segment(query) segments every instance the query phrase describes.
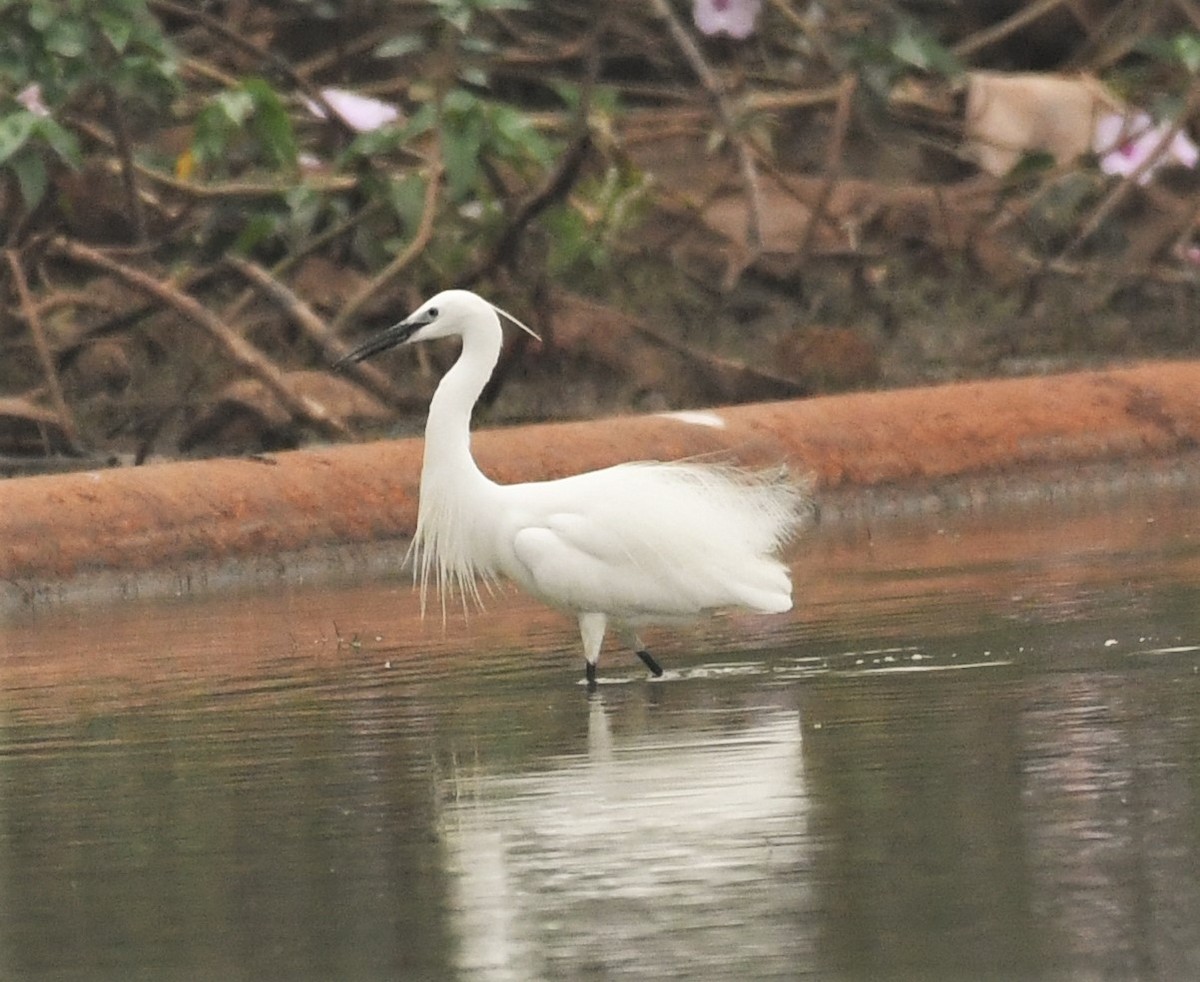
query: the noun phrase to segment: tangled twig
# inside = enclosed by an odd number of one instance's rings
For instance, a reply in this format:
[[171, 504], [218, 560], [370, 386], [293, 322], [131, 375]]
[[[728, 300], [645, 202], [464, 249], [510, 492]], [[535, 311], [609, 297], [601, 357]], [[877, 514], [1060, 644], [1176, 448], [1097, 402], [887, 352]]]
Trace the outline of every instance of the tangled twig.
[[754, 157], [748, 142], [739, 131], [736, 117], [727, 100], [723, 86], [667, 0], [651, 0], [654, 10], [666, 24], [673, 38], [712, 100], [722, 127], [736, 153], [747, 203], [747, 218], [746, 241], [750, 254], [745, 261], [748, 266], [762, 250], [762, 209], [761, 194]]
[[12, 274], [23, 317], [29, 329], [43, 374], [63, 432], [75, 450], [79, 450], [79, 428], [76, 418], [66, 401], [37, 307], [31, 295], [18, 250], [10, 248], [5, 250], [6, 259]]
[[390, 263], [356, 293], [346, 304], [331, 323], [330, 330], [336, 335], [340, 335], [344, 329], [358, 314], [368, 302], [412, 264], [428, 244], [433, 234], [440, 196], [441, 168], [436, 168], [427, 175], [422, 214], [416, 232], [405, 249], [394, 257]]
[[294, 393], [278, 368], [262, 353], [196, 300], [167, 283], [115, 260], [101, 252], [74, 240], [59, 237], [50, 244], [54, 252], [71, 260], [89, 265], [118, 277], [135, 289], [174, 309], [201, 328], [211, 337], [232, 361], [255, 376], [292, 416], [328, 436], [346, 437], [348, 433], [346, 425], [313, 399]]
[[[285, 285], [256, 263], [241, 257], [228, 257], [226, 262], [284, 310], [287, 315], [326, 356], [331, 362], [340, 359], [349, 349], [310, 306]], [[414, 402], [394, 387], [387, 376], [375, 366], [367, 363], [353, 363], [346, 366], [347, 372], [376, 397], [397, 408], [412, 409]]]

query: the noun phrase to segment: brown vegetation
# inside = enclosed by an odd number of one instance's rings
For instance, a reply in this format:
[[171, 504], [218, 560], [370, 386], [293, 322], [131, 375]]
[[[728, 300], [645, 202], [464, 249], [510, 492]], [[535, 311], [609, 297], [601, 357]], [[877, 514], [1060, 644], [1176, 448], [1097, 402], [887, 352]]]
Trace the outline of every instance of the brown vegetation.
[[[539, 3], [524, 11], [490, 3], [353, 3], [333, 17], [315, 3], [206, 5], [150, 0], [148, 8], [173, 46], [181, 83], [169, 107], [154, 112], [114, 86], [86, 84], [52, 111], [81, 141], [81, 165], [51, 164], [47, 193], [31, 207], [13, 171], [0, 183], [5, 255], [0, 267], [0, 465], [9, 474], [75, 462], [139, 462], [149, 457], [259, 451], [382, 429], [412, 430], [439, 371], [439, 354], [403, 356], [335, 378], [327, 368], [350, 343], [444, 286], [471, 286], [501, 302], [543, 333], [541, 349], [516, 340], [485, 411], [491, 421], [545, 419], [806, 395], [814, 392], [1060, 368], [1143, 354], [1196, 352], [1200, 179], [1186, 168], [1161, 169], [1149, 183], [1102, 174], [1093, 155], [1046, 138], [1060, 123], [1003, 124], [1032, 136], [997, 158], [979, 114], [966, 113], [973, 70], [1072, 79], [1118, 105], [1175, 106], [1175, 133], [1196, 124], [1200, 81], [1178, 41], [1200, 34], [1200, 14], [1190, 2], [986, 4], [940, 20], [904, 6], [841, 4], [822, 15], [789, 0], [766, 2], [757, 35], [745, 41], [700, 36], [681, 2]], [[368, 93], [400, 109], [399, 128], [360, 135], [328, 104], [327, 85]], [[204, 111], [224, 92], [261, 100], [214, 154], [203, 152]], [[286, 130], [254, 129], [255, 112], [269, 120], [273, 96], [286, 111]], [[271, 140], [294, 141], [292, 157], [271, 158]], [[1000, 159], [1012, 170], [988, 174], [976, 165]]]

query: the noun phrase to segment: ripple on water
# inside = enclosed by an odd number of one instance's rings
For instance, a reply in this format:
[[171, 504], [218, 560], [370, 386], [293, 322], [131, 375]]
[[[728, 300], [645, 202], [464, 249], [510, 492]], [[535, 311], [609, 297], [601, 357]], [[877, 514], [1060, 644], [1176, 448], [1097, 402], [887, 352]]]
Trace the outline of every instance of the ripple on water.
[[1195, 735], [1200, 724], [1200, 556], [1192, 504], [1147, 522], [1140, 511], [1078, 522], [1029, 512], [1008, 523], [958, 518], [813, 536], [795, 562], [798, 606], [787, 618], [730, 615], [646, 636], [667, 672], [653, 682], [628, 651], [605, 650], [597, 693], [584, 694], [576, 623], [512, 594], [492, 597], [485, 612], [422, 619], [407, 582], [57, 611], [0, 626], [0, 845], [16, 903], [0, 904], [0, 975], [5, 977], [570, 978], [892, 978], [899, 966], [913, 977], [1108, 977], [1200, 978], [1200, 893], [1195, 876]]

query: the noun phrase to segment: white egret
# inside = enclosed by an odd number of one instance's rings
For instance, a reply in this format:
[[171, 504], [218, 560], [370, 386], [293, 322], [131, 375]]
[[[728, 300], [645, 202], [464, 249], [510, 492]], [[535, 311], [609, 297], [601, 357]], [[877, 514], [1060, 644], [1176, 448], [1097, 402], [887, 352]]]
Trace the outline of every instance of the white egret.
[[448, 290], [435, 295], [407, 318], [366, 341], [338, 363], [358, 362], [397, 345], [448, 337], [461, 337], [461, 353], [433, 394], [427, 419], [417, 525], [410, 552], [420, 584], [422, 612], [430, 579], [435, 581], [443, 600], [454, 590], [479, 602], [479, 583], [506, 577], [549, 605], [577, 615], [583, 644], [587, 683], [595, 686], [597, 662], [608, 623], [613, 621], [654, 676], [663, 671], [635, 633], [637, 625], [692, 617], [717, 608], [740, 607], [765, 613], [783, 613], [792, 607], [790, 571], [775, 555], [799, 524], [808, 508], [807, 495], [780, 470], [769, 474], [694, 462], [632, 462], [556, 480], [499, 485], [481, 473], [470, 452], [471, 411], [497, 364], [503, 340], [498, 308], [466, 290]]

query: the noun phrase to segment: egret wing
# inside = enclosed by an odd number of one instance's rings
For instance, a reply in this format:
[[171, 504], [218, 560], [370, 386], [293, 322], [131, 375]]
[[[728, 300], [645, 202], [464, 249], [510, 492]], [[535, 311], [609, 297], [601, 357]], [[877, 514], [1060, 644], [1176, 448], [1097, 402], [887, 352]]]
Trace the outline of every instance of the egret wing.
[[519, 567], [515, 577], [550, 603], [576, 610], [605, 612], [619, 617], [687, 616], [711, 608], [735, 605], [771, 612], [786, 610], [792, 605], [788, 569], [771, 554], [794, 520], [796, 492], [757, 477], [736, 475], [726, 469], [687, 465], [627, 464], [556, 481], [512, 486], [513, 514], [521, 517], [510, 528], [510, 542]]
[[684, 616], [700, 612], [702, 605], [661, 570], [651, 570], [624, 546], [618, 537], [578, 514], [560, 513], [549, 516], [542, 522], [519, 529], [513, 537], [514, 554], [527, 572], [527, 586], [552, 604], [572, 610], [589, 610], [631, 617], [654, 613]]

